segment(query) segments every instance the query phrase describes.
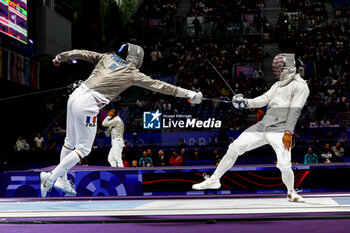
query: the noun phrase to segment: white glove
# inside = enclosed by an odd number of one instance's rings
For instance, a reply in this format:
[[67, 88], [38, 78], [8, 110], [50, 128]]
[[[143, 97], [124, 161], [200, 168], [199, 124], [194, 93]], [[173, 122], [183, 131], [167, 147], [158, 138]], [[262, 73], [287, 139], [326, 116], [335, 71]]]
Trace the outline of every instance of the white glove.
[[198, 104], [200, 104], [202, 102], [203, 98], [203, 96], [201, 92], [195, 93], [197, 92], [192, 91], [188, 91], [188, 97], [189, 95], [188, 99], [189, 103]]
[[240, 110], [245, 109], [248, 107], [248, 100], [244, 98], [242, 94], [236, 94], [232, 99], [232, 103], [234, 107]]

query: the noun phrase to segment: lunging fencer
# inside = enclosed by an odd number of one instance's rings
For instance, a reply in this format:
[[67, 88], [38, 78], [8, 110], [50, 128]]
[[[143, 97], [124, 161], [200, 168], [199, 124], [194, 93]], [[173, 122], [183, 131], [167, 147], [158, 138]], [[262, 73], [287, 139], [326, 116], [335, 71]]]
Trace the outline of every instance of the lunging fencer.
[[121, 118], [116, 114], [116, 110], [112, 108], [109, 112], [108, 116], [103, 120], [102, 125], [103, 126], [108, 128], [106, 132], [106, 136], [111, 136], [111, 148], [108, 155], [108, 162], [110, 163], [111, 167], [124, 167], [122, 159], [122, 152], [124, 145], [123, 137], [124, 131], [124, 124]]
[[53, 61], [54, 66], [58, 66], [63, 62], [79, 59], [93, 63], [95, 67], [88, 79], [79, 86], [70, 96], [67, 105], [66, 137], [61, 152], [59, 165], [51, 172], [40, 172], [41, 188], [41, 194], [43, 198], [53, 186], [69, 194], [76, 195], [76, 191], [72, 187], [67, 178], [67, 171], [90, 153], [97, 130], [97, 116], [99, 111], [122, 92], [131, 86], [137, 86], [168, 95], [184, 98], [188, 98], [191, 103], [199, 104], [202, 100], [202, 93], [185, 89], [157, 80], [155, 80], [138, 71], [143, 62], [144, 52], [140, 46], [128, 43], [121, 46], [117, 53], [100, 53], [84, 50], [74, 50], [58, 54]]
[[287, 200], [293, 202], [304, 202], [303, 197], [298, 194], [294, 189], [294, 174], [291, 165], [291, 157], [292, 137], [295, 126], [300, 114], [309, 94], [309, 89], [307, 84], [296, 71], [297, 68], [294, 54], [283, 53], [277, 55], [273, 61], [273, 73], [279, 80], [264, 94], [253, 99], [246, 99], [240, 94], [235, 95], [232, 100], [234, 107], [238, 109], [249, 108], [259, 108], [267, 106], [267, 111], [265, 117], [259, 122], [246, 130], [233, 142], [229, 146], [228, 150], [211, 177], [207, 177], [203, 182], [193, 185], [193, 189], [197, 190], [214, 189], [221, 188], [220, 179], [234, 164], [238, 157], [246, 152], [267, 144], [271, 145], [277, 156], [277, 166], [281, 172], [282, 176], [282, 180], [288, 191], [287, 196]]

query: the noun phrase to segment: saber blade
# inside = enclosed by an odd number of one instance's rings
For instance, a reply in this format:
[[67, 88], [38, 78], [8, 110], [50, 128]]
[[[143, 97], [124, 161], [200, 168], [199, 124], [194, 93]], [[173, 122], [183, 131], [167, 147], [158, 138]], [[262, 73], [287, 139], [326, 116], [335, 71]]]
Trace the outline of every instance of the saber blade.
[[224, 103], [230, 103], [231, 105], [231, 101], [225, 100], [215, 99], [207, 98], [203, 98], [203, 100], [215, 102]]

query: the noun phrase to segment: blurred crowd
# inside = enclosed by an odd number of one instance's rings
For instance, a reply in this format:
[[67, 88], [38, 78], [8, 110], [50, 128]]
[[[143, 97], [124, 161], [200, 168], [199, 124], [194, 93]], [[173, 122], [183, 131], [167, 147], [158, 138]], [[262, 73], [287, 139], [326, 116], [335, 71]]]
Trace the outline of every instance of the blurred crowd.
[[310, 95], [307, 107], [306, 118], [303, 122], [304, 126], [314, 127], [339, 126], [338, 114], [349, 110], [350, 84], [350, 72], [349, 68], [350, 58], [349, 54], [350, 50], [349, 42], [347, 42], [350, 31], [350, 24], [345, 22], [334, 22], [328, 23], [317, 23], [304, 30], [286, 30], [279, 28], [279, 33], [285, 43], [280, 43], [282, 50], [288, 52], [295, 52], [307, 65], [305, 68], [306, 77], [309, 81]]

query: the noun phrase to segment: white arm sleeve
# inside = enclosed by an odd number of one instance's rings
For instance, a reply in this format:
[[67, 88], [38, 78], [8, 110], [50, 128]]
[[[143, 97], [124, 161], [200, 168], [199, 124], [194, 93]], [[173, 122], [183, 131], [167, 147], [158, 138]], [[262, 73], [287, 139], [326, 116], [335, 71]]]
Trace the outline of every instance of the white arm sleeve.
[[102, 126], [107, 127], [109, 127], [109, 119], [112, 117], [108, 116], [103, 120], [102, 125]]
[[277, 83], [275, 83], [269, 90], [260, 96], [257, 97], [253, 99], [247, 99], [248, 103], [248, 108], [260, 108], [265, 106], [268, 105], [274, 92], [276, 87], [277, 87]]

